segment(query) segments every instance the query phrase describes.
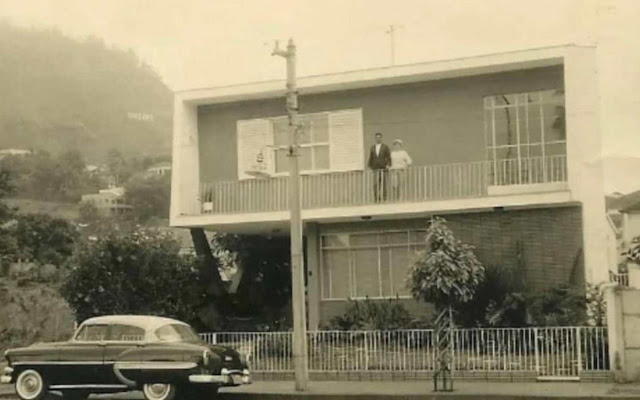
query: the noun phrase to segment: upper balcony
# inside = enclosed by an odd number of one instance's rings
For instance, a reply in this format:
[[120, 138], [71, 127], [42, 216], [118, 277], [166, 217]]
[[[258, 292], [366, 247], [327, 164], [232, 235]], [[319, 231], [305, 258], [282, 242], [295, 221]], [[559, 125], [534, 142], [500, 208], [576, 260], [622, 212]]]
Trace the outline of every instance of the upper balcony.
[[[300, 78], [298, 87], [304, 131], [301, 143], [301, 197], [302, 217], [305, 222], [336, 223], [370, 219], [418, 218], [437, 213], [575, 204], [589, 200], [598, 187], [600, 178], [592, 164], [600, 150], [595, 95], [590, 85], [593, 71], [585, 66], [594, 52], [577, 46], [561, 46], [395, 67]], [[226, 232], [243, 233], [284, 232], [288, 227], [289, 195], [288, 162], [286, 157], [287, 129], [284, 102], [284, 82], [276, 81], [181, 92], [175, 98], [171, 215], [172, 227], [199, 227]], [[413, 161], [410, 167], [377, 175], [368, 168], [367, 158], [376, 132], [382, 132], [387, 145], [400, 138]], [[267, 166], [263, 178], [251, 173], [260, 158]]]
[[[302, 209], [309, 210], [324, 208], [406, 203], [475, 198], [513, 193], [528, 193], [563, 190], [567, 187], [567, 172], [566, 155], [540, 157], [422, 166], [383, 172], [357, 171], [301, 175], [301, 193]], [[272, 178], [206, 183], [201, 184], [199, 201], [202, 214], [254, 213], [284, 211], [289, 210], [289, 179], [285, 176]]]

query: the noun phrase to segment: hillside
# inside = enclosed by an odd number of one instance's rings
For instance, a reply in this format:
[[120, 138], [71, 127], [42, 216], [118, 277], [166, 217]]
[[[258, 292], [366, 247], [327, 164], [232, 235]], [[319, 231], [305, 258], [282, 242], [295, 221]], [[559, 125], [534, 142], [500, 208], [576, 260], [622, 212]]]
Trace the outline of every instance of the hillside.
[[126, 155], [148, 155], [169, 154], [170, 146], [172, 93], [148, 66], [141, 64], [134, 53], [109, 48], [99, 39], [73, 40], [56, 31], [26, 30], [0, 21], [0, 148], [22, 148], [46, 150], [54, 153], [69, 149], [78, 149], [90, 162], [102, 159], [109, 148], [116, 148]]
[[3, 200], [11, 208], [18, 207], [18, 214], [38, 214], [40, 213], [47, 214], [55, 218], [60, 218], [71, 221], [76, 221], [79, 217], [79, 211], [80, 205], [77, 203], [70, 203], [46, 201], [43, 201], [28, 199], [8, 198]]

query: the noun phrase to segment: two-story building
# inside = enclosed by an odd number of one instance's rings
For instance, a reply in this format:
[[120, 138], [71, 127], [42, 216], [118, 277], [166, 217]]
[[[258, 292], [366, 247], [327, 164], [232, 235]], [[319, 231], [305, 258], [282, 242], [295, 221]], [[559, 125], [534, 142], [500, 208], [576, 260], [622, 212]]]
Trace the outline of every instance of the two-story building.
[[[311, 330], [344, 310], [348, 298], [402, 298], [416, 312], [422, 307], [411, 300], [404, 279], [415, 252], [424, 247], [425, 231], [430, 216], [444, 216], [458, 239], [475, 246], [478, 258], [486, 265], [519, 265], [531, 289], [540, 289], [563, 282], [579, 284], [608, 280], [606, 225], [602, 170], [597, 160], [602, 150], [595, 48], [569, 45], [299, 78], [298, 82], [301, 122], [302, 215], [304, 226], [309, 324]], [[171, 211], [170, 226], [245, 234], [287, 234], [289, 226], [288, 190], [287, 135], [284, 80], [177, 92], [175, 97]], [[374, 195], [375, 175], [366, 167], [370, 148], [378, 131], [389, 146], [398, 138], [414, 162], [399, 173], [399, 186], [378, 200]]]

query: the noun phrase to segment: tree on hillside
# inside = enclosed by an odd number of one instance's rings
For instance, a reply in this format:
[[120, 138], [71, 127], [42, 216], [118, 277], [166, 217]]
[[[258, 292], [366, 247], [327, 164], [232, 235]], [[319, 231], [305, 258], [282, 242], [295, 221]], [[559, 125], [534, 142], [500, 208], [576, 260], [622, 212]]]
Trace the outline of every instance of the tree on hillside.
[[11, 260], [17, 251], [17, 241], [11, 230], [11, 220], [14, 216], [14, 212], [1, 200], [13, 192], [15, 188], [11, 171], [4, 164], [0, 164], [0, 268], [4, 267], [5, 262]]
[[165, 219], [169, 217], [171, 181], [170, 176], [146, 177], [140, 174], [128, 181], [125, 185], [125, 200], [127, 204], [133, 206], [130, 215], [136, 220], [143, 223], [153, 217]]
[[475, 256], [472, 246], [464, 244], [457, 240], [446, 224], [446, 220], [436, 217], [431, 220], [427, 230], [426, 249], [421, 252], [410, 269], [408, 280], [408, 284], [415, 299], [434, 304], [438, 311], [466, 303], [472, 299], [478, 286], [484, 278], [484, 268]]
[[204, 301], [204, 291], [200, 282], [198, 270], [194, 259], [179, 255], [179, 244], [169, 236], [156, 232], [140, 230], [135, 230], [125, 234], [112, 233], [100, 238], [94, 243], [88, 242], [80, 245], [73, 258], [71, 272], [61, 291], [64, 297], [74, 310], [78, 321], [97, 315], [112, 314], [147, 314], [174, 317], [199, 326], [197, 312]]
[[20, 251], [20, 258], [26, 258], [43, 264], [50, 263], [58, 266], [64, 264], [73, 252], [74, 246], [79, 235], [75, 227], [69, 222], [63, 219], [58, 218], [54, 218], [46, 214], [28, 214], [19, 216], [14, 230], [14, 234]]

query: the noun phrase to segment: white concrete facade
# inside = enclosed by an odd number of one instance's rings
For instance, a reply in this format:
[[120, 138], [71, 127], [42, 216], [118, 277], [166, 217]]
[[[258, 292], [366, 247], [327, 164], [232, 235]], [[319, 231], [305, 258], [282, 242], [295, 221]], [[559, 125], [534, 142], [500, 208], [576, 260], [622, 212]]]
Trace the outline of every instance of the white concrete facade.
[[[428, 212], [467, 211], [489, 209], [493, 207], [536, 207], [554, 205], [582, 204], [585, 277], [590, 282], [608, 281], [609, 260], [602, 166], [599, 162], [602, 148], [601, 143], [599, 88], [595, 47], [568, 45], [434, 62], [301, 78], [298, 84], [301, 93], [306, 94], [476, 75], [555, 65], [564, 65], [566, 112], [568, 187], [551, 188], [548, 192], [531, 191], [500, 193], [488, 197], [430, 202], [303, 210], [302, 215], [305, 222], [330, 222], [354, 220], [373, 215], [397, 218]], [[261, 83], [177, 92], [174, 107], [173, 176], [170, 222], [173, 227], [202, 227], [238, 232], [253, 232], [257, 229], [283, 231], [287, 230], [288, 212], [276, 212], [233, 214], [200, 214], [201, 207], [199, 196], [198, 106], [211, 104], [279, 97], [284, 95], [284, 81], [272, 81]]]

